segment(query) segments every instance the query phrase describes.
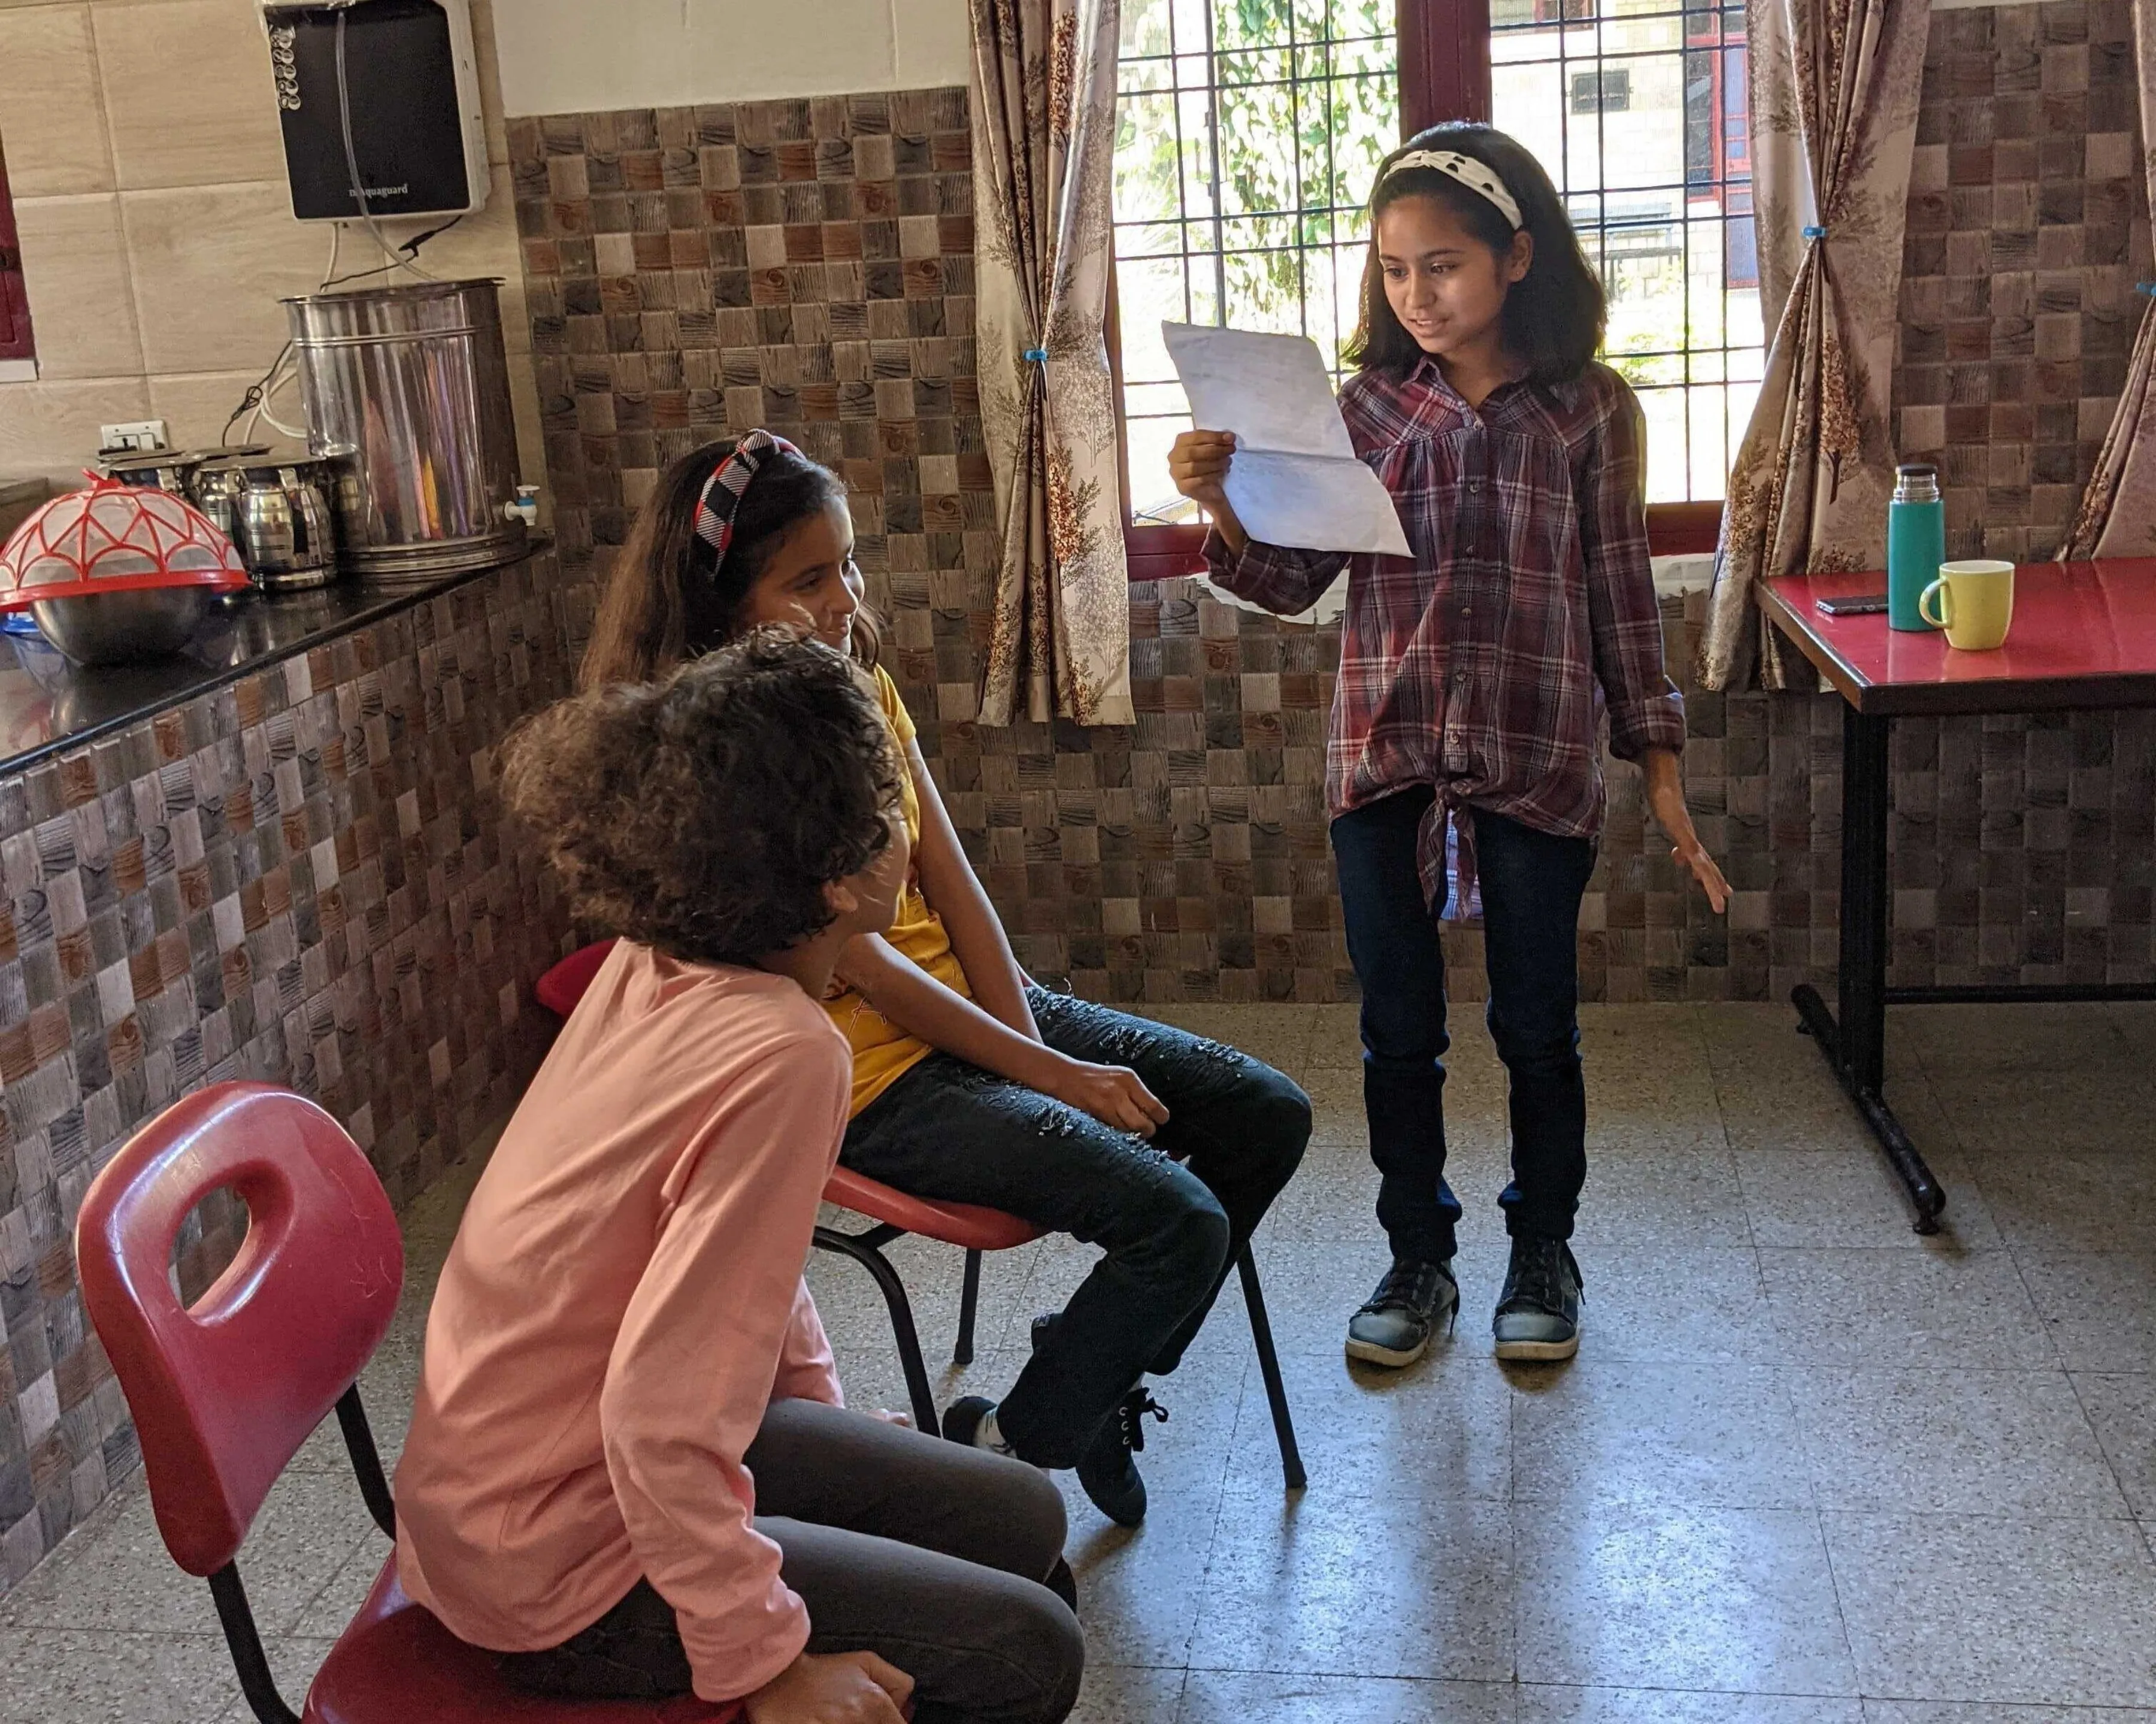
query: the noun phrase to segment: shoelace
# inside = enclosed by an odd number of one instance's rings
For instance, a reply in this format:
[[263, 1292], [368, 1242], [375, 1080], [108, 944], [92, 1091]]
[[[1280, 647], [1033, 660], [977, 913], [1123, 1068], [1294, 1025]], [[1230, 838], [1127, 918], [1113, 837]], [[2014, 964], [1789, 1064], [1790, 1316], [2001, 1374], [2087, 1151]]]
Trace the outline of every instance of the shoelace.
[[1507, 1307], [1524, 1302], [1541, 1311], [1559, 1311], [1564, 1300], [1560, 1275], [1565, 1247], [1555, 1240], [1533, 1240], [1521, 1254], [1521, 1260], [1504, 1303]]
[[1141, 1386], [1127, 1394], [1117, 1407], [1118, 1434], [1124, 1445], [1133, 1454], [1142, 1452], [1145, 1447], [1144, 1419], [1149, 1416], [1163, 1424], [1170, 1418], [1168, 1410], [1158, 1402]]
[[1424, 1264], [1404, 1265], [1397, 1264], [1388, 1272], [1364, 1309], [1375, 1311], [1392, 1308], [1423, 1310], [1434, 1304], [1442, 1273], [1434, 1265]]

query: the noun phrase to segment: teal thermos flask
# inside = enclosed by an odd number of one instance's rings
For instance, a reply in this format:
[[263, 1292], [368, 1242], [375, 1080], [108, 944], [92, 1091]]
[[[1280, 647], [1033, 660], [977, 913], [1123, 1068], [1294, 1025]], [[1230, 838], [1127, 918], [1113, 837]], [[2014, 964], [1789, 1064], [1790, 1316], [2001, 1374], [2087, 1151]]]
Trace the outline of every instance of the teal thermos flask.
[[1944, 513], [1935, 466], [1928, 464], [1905, 464], [1898, 466], [1897, 484], [1889, 508], [1887, 552], [1888, 622], [1892, 629], [1927, 632], [1933, 627], [1921, 614], [1920, 602], [1925, 590], [1938, 577], [1940, 566], [1945, 559]]

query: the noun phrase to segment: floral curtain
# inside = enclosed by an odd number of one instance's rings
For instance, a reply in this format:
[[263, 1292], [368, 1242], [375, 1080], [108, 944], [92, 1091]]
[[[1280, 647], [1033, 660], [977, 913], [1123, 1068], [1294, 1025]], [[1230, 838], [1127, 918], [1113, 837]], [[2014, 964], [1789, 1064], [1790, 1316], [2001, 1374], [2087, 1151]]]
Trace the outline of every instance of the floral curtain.
[[1120, 0], [973, 0], [972, 118], [977, 268], [976, 331], [982, 417], [994, 475], [1001, 550], [979, 716], [990, 725], [1060, 716], [1089, 725], [1134, 723], [1129, 686], [1127, 598], [1118, 450], [1106, 333]]
[[1772, 335], [1759, 395], [1731, 475], [1697, 673], [1711, 690], [1744, 682], [1754, 671], [1768, 687], [1785, 686], [1790, 661], [1753, 602], [1758, 581], [1797, 572], [1881, 567], [1894, 463], [1889, 415], [1906, 214], [1930, 0], [1748, 0], [1748, 25], [1754, 143], [1753, 194], [1761, 264], [1763, 317]]
[[[2140, 328], [2117, 410], [2070, 535], [2058, 554], [2063, 560], [2156, 555], [2156, 300], [2143, 303]], [[2145, 174], [2153, 196], [2156, 196], [2156, 146], [2148, 136], [2156, 127], [2156, 15], [2147, 0], [2133, 7]]]

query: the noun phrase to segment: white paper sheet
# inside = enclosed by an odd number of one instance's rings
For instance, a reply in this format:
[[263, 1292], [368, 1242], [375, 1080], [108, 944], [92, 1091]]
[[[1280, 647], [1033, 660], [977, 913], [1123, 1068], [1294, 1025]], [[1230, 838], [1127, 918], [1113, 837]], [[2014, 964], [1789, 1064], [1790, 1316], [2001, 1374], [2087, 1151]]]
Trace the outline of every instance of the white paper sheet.
[[1391, 497], [1373, 472], [1356, 457], [1317, 347], [1305, 337], [1222, 329], [1164, 322], [1163, 337], [1199, 428], [1232, 433], [1238, 446], [1224, 488], [1236, 514], [1254, 539], [1288, 547], [1406, 556], [1412, 554]]

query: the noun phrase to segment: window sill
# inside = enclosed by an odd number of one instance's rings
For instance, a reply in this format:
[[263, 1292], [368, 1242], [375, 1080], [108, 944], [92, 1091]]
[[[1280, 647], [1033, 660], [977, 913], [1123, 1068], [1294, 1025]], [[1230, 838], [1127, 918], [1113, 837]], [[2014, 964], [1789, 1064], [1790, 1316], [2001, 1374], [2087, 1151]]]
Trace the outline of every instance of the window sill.
[[0, 384], [35, 382], [38, 376], [36, 361], [30, 359], [0, 359]]

